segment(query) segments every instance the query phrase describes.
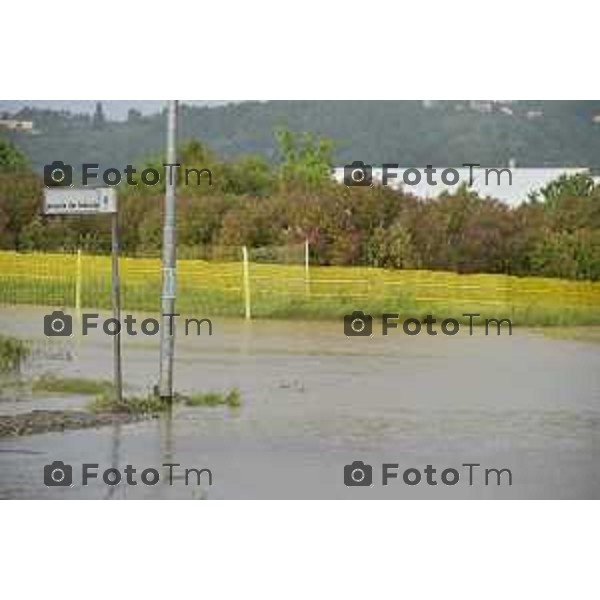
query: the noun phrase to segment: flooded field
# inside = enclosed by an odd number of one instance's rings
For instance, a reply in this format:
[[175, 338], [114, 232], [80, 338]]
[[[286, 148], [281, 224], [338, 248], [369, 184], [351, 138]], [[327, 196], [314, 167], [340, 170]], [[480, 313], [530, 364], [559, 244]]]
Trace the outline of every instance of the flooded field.
[[[457, 336], [406, 336], [399, 330], [369, 338], [345, 338], [341, 322], [243, 321], [214, 318], [212, 335], [177, 337], [176, 387], [180, 392], [241, 390], [241, 407], [176, 407], [171, 416], [108, 427], [0, 439], [0, 498], [466, 498], [600, 498], [600, 344], [552, 338], [520, 328], [500, 336], [468, 335], [466, 327]], [[98, 331], [84, 338], [45, 338], [43, 332], [44, 308], [0, 308], [0, 333], [32, 341], [32, 356], [23, 369], [23, 379], [43, 374], [109, 379], [112, 375], [112, 338]], [[182, 469], [211, 469], [212, 486], [204, 476], [199, 486], [177, 474], [170, 485], [167, 474], [157, 485], [105, 485], [99, 477], [81, 486], [81, 463], [98, 463], [99, 469], [154, 468], [165, 474], [165, 463], [180, 464]], [[125, 382], [131, 392], [148, 391], [157, 381], [159, 336], [123, 337]], [[0, 397], [0, 415], [37, 409], [82, 407], [86, 397], [33, 396], [13, 390], [6, 382]], [[57, 460], [73, 466], [73, 487], [45, 487], [43, 466]], [[360, 460], [373, 466], [373, 486], [344, 486], [344, 465]], [[406, 485], [401, 474], [409, 468], [423, 472], [430, 463], [437, 471], [437, 484]], [[483, 469], [511, 469], [512, 486], [505, 475], [498, 487], [495, 476], [484, 486]], [[397, 477], [382, 485], [382, 463], [398, 463]], [[442, 483], [440, 473], [446, 469], [457, 469], [461, 478], [453, 486]], [[465, 463], [481, 465], [471, 486]]]

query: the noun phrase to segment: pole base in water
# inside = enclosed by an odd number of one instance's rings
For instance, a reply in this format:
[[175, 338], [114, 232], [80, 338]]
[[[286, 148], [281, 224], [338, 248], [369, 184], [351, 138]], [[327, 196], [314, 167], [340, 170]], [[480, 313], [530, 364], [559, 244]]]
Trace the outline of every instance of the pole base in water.
[[175, 395], [164, 395], [160, 393], [159, 385], [155, 385], [153, 388], [153, 395], [161, 400], [164, 404], [171, 405], [173, 404], [174, 396]]

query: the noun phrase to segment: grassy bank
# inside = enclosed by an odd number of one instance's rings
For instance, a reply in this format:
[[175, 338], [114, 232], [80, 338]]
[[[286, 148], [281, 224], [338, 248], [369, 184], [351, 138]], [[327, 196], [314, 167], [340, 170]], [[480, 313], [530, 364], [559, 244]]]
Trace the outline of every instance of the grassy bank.
[[540, 333], [552, 339], [561, 340], [565, 340], [583, 342], [596, 344], [600, 344], [600, 327], [553, 327], [540, 329]]
[[[583, 325], [600, 324], [600, 283], [538, 278], [519, 278], [501, 275], [460, 275], [446, 272], [391, 270], [355, 267], [311, 267], [308, 281], [302, 265], [250, 264], [249, 281], [250, 302], [253, 318], [282, 318], [337, 319], [357, 309], [376, 315], [388, 312], [409, 316], [432, 314], [438, 318], [457, 317], [467, 312], [478, 313], [487, 318], [509, 318], [518, 325]], [[110, 308], [110, 258], [105, 256], [83, 256], [79, 264], [75, 255], [61, 254], [22, 254], [0, 251], [0, 304], [33, 304], [67, 308], [74, 306], [79, 294], [81, 307]], [[234, 262], [219, 263], [196, 260], [182, 260], [178, 262], [177, 301], [178, 312], [206, 317], [225, 316], [243, 316], [245, 303], [242, 264]], [[125, 310], [158, 312], [161, 280], [159, 259], [123, 258], [121, 262], [122, 286], [122, 303]]]

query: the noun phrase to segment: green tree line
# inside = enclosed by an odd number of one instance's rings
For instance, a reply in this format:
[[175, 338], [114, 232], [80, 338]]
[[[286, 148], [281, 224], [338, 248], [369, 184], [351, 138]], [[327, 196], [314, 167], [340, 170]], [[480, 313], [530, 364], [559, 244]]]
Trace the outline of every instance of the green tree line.
[[[492, 198], [483, 198], [465, 188], [427, 201], [388, 187], [347, 187], [330, 180], [332, 144], [310, 134], [296, 135], [284, 130], [278, 133], [278, 157], [273, 165], [257, 155], [225, 161], [197, 141], [186, 142], [178, 152], [183, 169], [200, 165], [211, 170], [213, 185], [178, 185], [178, 247], [180, 256], [210, 256], [210, 248], [232, 248], [236, 257], [241, 244], [261, 251], [254, 254], [264, 260], [281, 261], [284, 248], [310, 240], [311, 262], [323, 265], [360, 265], [393, 268], [439, 269], [460, 272], [502, 273], [600, 280], [600, 188], [587, 174], [565, 177], [552, 183], [518, 207], [510, 207]], [[10, 143], [0, 142], [0, 248], [21, 251], [71, 251], [79, 247], [88, 252], [109, 253], [110, 235], [108, 220], [100, 217], [46, 217], [40, 214], [43, 192], [43, 180], [30, 170], [27, 160]], [[120, 185], [119, 192], [123, 252], [129, 255], [156, 255], [160, 251], [163, 197], [163, 187]], [[140, 167], [154, 166], [162, 172], [161, 158]]]

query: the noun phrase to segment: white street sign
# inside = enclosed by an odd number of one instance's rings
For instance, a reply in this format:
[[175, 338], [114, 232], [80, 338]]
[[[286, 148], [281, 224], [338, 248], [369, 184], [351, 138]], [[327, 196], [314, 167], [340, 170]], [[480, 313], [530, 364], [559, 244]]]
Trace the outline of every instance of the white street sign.
[[117, 196], [116, 191], [112, 188], [90, 188], [81, 189], [66, 187], [53, 187], [44, 190], [44, 205], [43, 212], [47, 215], [78, 215], [111, 214], [117, 212]]

